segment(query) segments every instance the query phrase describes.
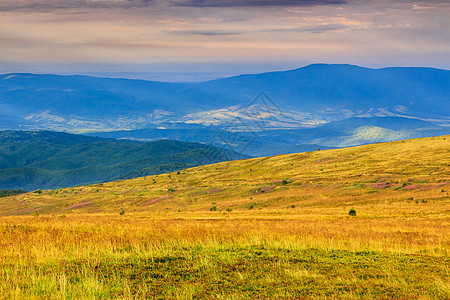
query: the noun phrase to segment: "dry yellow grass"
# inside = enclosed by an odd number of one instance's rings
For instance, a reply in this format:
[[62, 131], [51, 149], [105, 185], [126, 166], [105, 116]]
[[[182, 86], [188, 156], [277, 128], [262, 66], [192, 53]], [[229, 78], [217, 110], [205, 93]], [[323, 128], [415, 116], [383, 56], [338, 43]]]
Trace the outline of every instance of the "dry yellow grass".
[[[343, 149], [262, 158], [204, 166], [175, 173], [123, 181], [37, 193], [32, 193], [0, 199], [0, 263], [4, 280], [0, 285], [0, 296], [11, 298], [45, 298], [53, 294], [60, 298], [131, 298], [135, 297], [196, 298], [282, 298], [311, 296], [317, 298], [448, 298], [450, 294], [449, 278], [450, 222], [450, 135]], [[248, 277], [263, 270], [268, 274], [258, 281]], [[152, 284], [137, 275], [149, 272]], [[210, 290], [209, 286], [222, 281], [222, 288]], [[356, 218], [347, 215], [351, 208], [356, 210]], [[248, 290], [242, 288], [243, 282], [252, 282]], [[315, 289], [319, 285], [331, 286], [329, 290]], [[191, 278], [186, 275], [194, 269], [197, 273]], [[295, 283], [309, 288], [305, 290], [296, 288]], [[156, 275], [155, 266], [165, 271]], [[288, 281], [294, 288], [281, 284]]]
[[[127, 212], [163, 212], [167, 209], [171, 211], [208, 212], [214, 202], [219, 210], [230, 207], [235, 211], [247, 211], [250, 204], [255, 203], [254, 208], [266, 211], [281, 210], [283, 214], [290, 214], [291, 210], [284, 210], [289, 205], [295, 204], [295, 213], [302, 215], [345, 215], [350, 207], [365, 207], [357, 213], [366, 216], [419, 216], [424, 214], [437, 217], [446, 215], [449, 209], [450, 173], [450, 136], [443, 136], [333, 150], [270, 157], [223, 163], [189, 169], [181, 172], [82, 187], [68, 188], [55, 191], [46, 191], [42, 194], [30, 193], [9, 198], [0, 202], [0, 215], [14, 215], [38, 213], [118, 213], [122, 207]], [[418, 200], [420, 205], [410, 205]], [[280, 183], [287, 178], [288, 184]]]

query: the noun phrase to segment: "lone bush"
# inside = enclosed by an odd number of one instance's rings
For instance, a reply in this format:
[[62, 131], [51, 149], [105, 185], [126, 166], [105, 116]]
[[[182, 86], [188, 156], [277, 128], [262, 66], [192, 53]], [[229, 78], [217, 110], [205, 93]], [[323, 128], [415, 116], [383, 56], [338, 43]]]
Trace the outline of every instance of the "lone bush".
[[349, 214], [348, 212], [349, 216], [356, 216], [356, 210], [354, 209], [350, 209]]
[[292, 181], [293, 180], [289, 179], [286, 178], [282, 180], [282, 185], [286, 185], [292, 182]]

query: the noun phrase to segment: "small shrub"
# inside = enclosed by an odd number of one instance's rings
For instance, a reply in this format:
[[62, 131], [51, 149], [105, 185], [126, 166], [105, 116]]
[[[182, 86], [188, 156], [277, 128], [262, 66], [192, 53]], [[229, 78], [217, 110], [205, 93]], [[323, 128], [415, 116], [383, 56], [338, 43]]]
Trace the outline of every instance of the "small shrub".
[[217, 207], [215, 205], [211, 207], [210, 210], [211, 211], [217, 211]]
[[119, 211], [119, 215], [124, 215], [125, 213], [124, 209], [122, 208], [120, 212]]
[[283, 179], [282, 181], [282, 185], [286, 185], [292, 182], [292, 180], [290, 179]]
[[43, 190], [42, 192], [42, 189], [38, 189], [36, 190], [32, 193], [41, 194], [42, 194]]
[[179, 171], [177, 171], [177, 175], [180, 175], [182, 173]]
[[227, 212], [232, 212], [232, 208], [229, 207], [227, 208], [226, 209]]
[[348, 211], [349, 216], [356, 216], [356, 210], [354, 209], [350, 209], [349, 213]]
[[251, 204], [248, 209], [250, 210], [254, 208], [255, 204]]
[[175, 188], [171, 187], [169, 187], [168, 190], [168, 192], [175, 192]]

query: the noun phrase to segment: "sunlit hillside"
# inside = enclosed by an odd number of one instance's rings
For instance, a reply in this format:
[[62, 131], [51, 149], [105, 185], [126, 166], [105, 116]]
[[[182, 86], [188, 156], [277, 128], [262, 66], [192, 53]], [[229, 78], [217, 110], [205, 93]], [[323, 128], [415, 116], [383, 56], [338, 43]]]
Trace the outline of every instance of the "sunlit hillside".
[[271, 214], [275, 211], [290, 215], [318, 215], [343, 216], [352, 208], [358, 209], [358, 216], [413, 216], [419, 213], [436, 216], [445, 212], [444, 207], [450, 203], [446, 190], [450, 190], [450, 136], [444, 136], [362, 146], [344, 149], [320, 151], [228, 162], [194, 168], [172, 173], [88, 186], [45, 191], [38, 191], [2, 200], [0, 208], [1, 215], [12, 215], [46, 213], [73, 214], [82, 213], [118, 213], [123, 209], [126, 213], [139, 212], [165, 213], [170, 212], [180, 212], [180, 216], [190, 212], [206, 213], [210, 216], [219, 216], [233, 211], [233, 215], [255, 211], [259, 214]]
[[25, 299], [133, 298], [202, 299], [392, 299], [450, 299], [450, 239], [450, 136], [436, 137], [362, 146], [349, 148], [235, 161], [193, 168], [173, 173], [75, 188], [34, 192], [0, 199], [0, 291], [0, 298]]

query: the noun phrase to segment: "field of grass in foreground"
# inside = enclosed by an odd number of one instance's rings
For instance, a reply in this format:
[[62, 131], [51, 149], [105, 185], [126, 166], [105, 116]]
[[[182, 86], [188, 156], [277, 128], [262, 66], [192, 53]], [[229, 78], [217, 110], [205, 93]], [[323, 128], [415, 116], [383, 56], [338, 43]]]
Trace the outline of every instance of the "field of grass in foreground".
[[[449, 136], [334, 150], [218, 164], [191, 169], [176, 173], [58, 191], [45, 191], [4, 198], [0, 201], [0, 286], [0, 298], [31, 299], [159, 298], [164, 299], [295, 299], [299, 298], [314, 299], [450, 299], [449, 245], [450, 226], [449, 171]], [[358, 214], [354, 217], [348, 216], [349, 208], [354, 208]]]
[[236, 299], [259, 298], [361, 298], [365, 299], [398, 298], [448, 299], [450, 295], [449, 282], [449, 258], [446, 251], [445, 228], [440, 227], [438, 221], [426, 221], [410, 224], [404, 221], [345, 218], [332, 219], [324, 218], [286, 220], [254, 217], [250, 218], [176, 218], [172, 216], [157, 218], [141, 215], [124, 216], [92, 215], [7, 217], [1, 220], [0, 293], [1, 298], [23, 299], [28, 298], [56, 299], [103, 298]]

